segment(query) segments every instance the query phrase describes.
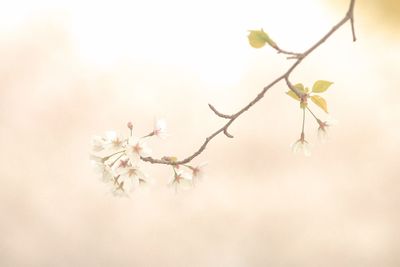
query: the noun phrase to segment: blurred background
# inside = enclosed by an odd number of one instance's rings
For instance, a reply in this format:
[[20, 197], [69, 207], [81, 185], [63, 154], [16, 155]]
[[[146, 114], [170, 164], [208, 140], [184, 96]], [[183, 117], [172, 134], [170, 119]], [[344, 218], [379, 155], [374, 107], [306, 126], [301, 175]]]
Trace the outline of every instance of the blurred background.
[[[159, 1], [39, 1], [17, 0], [0, 3], [0, 236], [0, 266], [400, 266], [400, 260], [400, 198], [399, 169], [400, 127], [399, 80], [400, 54], [400, 4], [397, 0], [357, 1], [355, 15], [358, 42], [352, 43], [349, 23], [345, 25], [298, 67], [291, 80], [311, 86], [318, 78], [333, 81], [334, 85], [325, 93], [331, 116], [340, 123], [330, 129], [330, 142], [321, 145], [317, 139], [317, 124], [307, 117], [306, 138], [312, 145], [312, 157], [291, 154], [290, 145], [300, 137], [301, 113], [297, 104], [284, 93], [288, 89], [282, 82], [273, 87], [262, 101], [232, 124], [231, 131], [235, 138], [217, 137], [194, 163], [208, 162], [206, 179], [192, 190], [176, 192], [165, 185], [173, 173], [169, 168], [144, 164], [145, 171], [157, 182], [151, 188], [139, 190], [129, 198], [113, 197], [92, 171], [88, 157], [91, 137], [112, 129], [127, 134], [126, 121], [132, 121], [138, 135], [148, 134], [155, 116], [166, 118], [171, 136], [166, 140], [153, 140], [149, 143], [156, 157], [167, 155], [187, 156], [199, 147], [206, 136], [225, 123], [209, 110], [207, 104], [212, 102], [221, 112], [232, 113], [244, 106], [270, 81], [284, 72], [293, 63], [268, 48], [253, 50], [247, 43], [247, 30], [263, 28], [283, 48], [300, 52], [308, 48], [345, 15], [349, 1], [318, 0]], [[324, 120], [327, 116], [315, 108], [315, 112]]]

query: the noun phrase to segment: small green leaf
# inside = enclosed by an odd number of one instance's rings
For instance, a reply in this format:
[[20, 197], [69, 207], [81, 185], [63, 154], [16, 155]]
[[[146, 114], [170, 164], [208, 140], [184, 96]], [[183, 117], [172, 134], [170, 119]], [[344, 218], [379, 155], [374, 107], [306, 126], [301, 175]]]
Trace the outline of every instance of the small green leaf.
[[328, 81], [320, 80], [319, 80], [315, 82], [312, 88], [312, 92], [317, 93], [321, 93], [326, 91], [333, 83]]
[[263, 31], [263, 29], [259, 30], [249, 30], [250, 34], [248, 35], [248, 39], [251, 46], [255, 48], [260, 48], [264, 46], [267, 43], [271, 46], [275, 48], [277, 47], [276, 43], [268, 36], [268, 34]]
[[299, 90], [299, 91], [304, 92], [304, 87], [302, 83], [298, 83], [293, 86], [294, 87]]
[[[307, 94], [308, 92], [308, 88], [304, 88], [303, 84], [302, 83], [298, 83], [292, 86], [302, 93]], [[287, 94], [293, 98], [298, 101], [300, 101], [300, 99], [296, 94], [296, 93], [291, 90], [289, 90], [289, 91], [285, 93]]]
[[305, 89], [302, 83], [298, 83], [293, 86], [294, 87], [300, 91], [301, 92], [307, 94], [309, 90], [307, 87]]
[[312, 95], [314, 96], [311, 96], [311, 100], [318, 106], [322, 109], [327, 113], [328, 113], [327, 107], [327, 103], [325, 99], [320, 96], [316, 95]]
[[293, 91], [289, 90], [289, 91], [285, 93], [290, 96], [295, 99], [295, 100], [300, 101], [300, 99]]

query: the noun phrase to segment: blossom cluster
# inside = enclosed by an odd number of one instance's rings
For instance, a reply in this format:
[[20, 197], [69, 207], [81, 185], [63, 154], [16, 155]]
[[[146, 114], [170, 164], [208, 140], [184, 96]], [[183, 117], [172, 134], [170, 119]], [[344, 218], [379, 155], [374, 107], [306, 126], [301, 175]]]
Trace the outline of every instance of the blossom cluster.
[[[141, 165], [144, 159], [150, 157], [152, 153], [145, 140], [151, 137], [158, 137], [164, 139], [168, 136], [166, 129], [167, 128], [165, 120], [160, 119], [155, 121], [153, 130], [148, 134], [142, 137], [133, 136], [133, 127], [132, 123], [128, 123], [128, 127], [130, 131], [130, 135], [125, 137], [113, 131], [106, 132], [104, 136], [93, 136], [91, 143], [91, 152], [90, 154], [91, 162], [95, 170], [100, 175], [100, 180], [109, 185], [113, 194], [120, 196], [127, 196], [143, 184], [149, 183], [150, 179], [142, 170]], [[204, 174], [204, 164], [195, 167], [190, 165], [182, 165], [174, 164], [176, 157], [163, 157], [163, 160], [168, 161], [173, 169], [173, 175], [168, 183], [177, 189], [179, 185], [185, 188], [193, 186]], [[188, 171], [183, 170], [184, 166]]]
[[327, 101], [321, 96], [318, 94], [325, 92], [333, 83], [328, 81], [322, 80], [317, 80], [314, 84], [310, 92], [309, 88], [303, 86], [303, 84], [299, 83], [292, 86], [297, 92], [297, 93], [293, 90], [289, 90], [286, 94], [299, 102], [303, 113], [302, 130], [299, 138], [292, 146], [292, 151], [295, 153], [303, 153], [306, 157], [311, 155], [309, 142], [305, 138], [304, 128], [305, 122], [305, 114], [306, 110], [313, 116], [316, 121], [318, 125], [318, 137], [321, 142], [324, 143], [327, 141], [328, 133], [328, 128], [334, 125], [334, 120], [329, 120], [323, 121], [318, 118], [308, 105], [308, 100], [309, 98], [320, 108], [325, 112], [328, 113]]

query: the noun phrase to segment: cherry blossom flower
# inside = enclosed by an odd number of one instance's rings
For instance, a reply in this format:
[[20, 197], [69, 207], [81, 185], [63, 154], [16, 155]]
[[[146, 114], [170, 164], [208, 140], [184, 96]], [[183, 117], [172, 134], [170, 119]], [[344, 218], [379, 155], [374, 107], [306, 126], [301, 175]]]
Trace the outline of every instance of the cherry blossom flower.
[[92, 153], [97, 153], [105, 149], [105, 144], [106, 146], [107, 141], [106, 139], [100, 136], [93, 136], [91, 142], [91, 149]]
[[108, 182], [112, 181], [113, 176], [111, 168], [102, 162], [94, 159], [93, 158], [90, 162], [95, 173], [97, 173], [99, 178], [102, 182], [108, 183]]
[[147, 176], [140, 170], [139, 166], [131, 164], [129, 158], [123, 158], [118, 161], [114, 166], [114, 172], [117, 178], [114, 184], [114, 193], [119, 193], [116, 195], [121, 195], [128, 194], [135, 190], [142, 183], [147, 183]]
[[318, 139], [319, 139], [321, 143], [325, 143], [327, 141], [328, 135], [327, 131], [330, 126], [327, 122], [323, 122], [319, 120], [318, 121], [319, 126], [318, 129]]
[[168, 136], [167, 131], [167, 125], [165, 120], [163, 119], [156, 119], [154, 123], [154, 128], [152, 134], [163, 139], [164, 139]]
[[132, 137], [128, 139], [128, 144], [126, 150], [126, 154], [129, 158], [132, 163], [136, 162], [141, 159], [139, 158], [142, 157], [146, 157], [150, 156], [151, 153], [151, 149], [147, 146], [144, 140], [136, 137]]
[[108, 131], [107, 133], [106, 131], [106, 136], [105, 140], [106, 140], [105, 148], [106, 148], [108, 153], [115, 153], [115, 152], [123, 150], [125, 147], [126, 143], [125, 139], [113, 131]]
[[177, 191], [178, 187], [180, 187], [184, 189], [187, 189], [193, 186], [193, 179], [192, 175], [182, 170], [176, 170], [174, 167], [174, 178], [168, 183], [171, 185], [175, 186], [175, 191]]
[[311, 155], [309, 143], [305, 140], [304, 133], [302, 133], [300, 139], [299, 139], [292, 145], [292, 149], [293, 153], [302, 153], [306, 156], [310, 156]]
[[205, 174], [205, 166], [208, 164], [206, 163], [202, 163], [194, 167], [188, 167], [192, 170], [192, 174], [193, 184], [195, 184], [199, 181], [200, 181], [204, 178]]
[[106, 131], [105, 137], [97, 136], [93, 136], [91, 142], [91, 155], [94, 156], [102, 158], [110, 157], [119, 152], [123, 152], [125, 148], [126, 144], [126, 139], [116, 133], [117, 132], [112, 131], [108, 131], [107, 133]]
[[123, 183], [124, 185], [124, 189], [126, 192], [130, 192], [132, 191], [139, 186], [139, 178], [140, 176], [144, 176], [138, 167], [128, 166], [130, 167], [125, 168], [124, 172], [121, 173], [119, 179], [120, 183]]
[[337, 121], [334, 119], [330, 118], [325, 121], [322, 121], [318, 119], [317, 121], [319, 125], [318, 130], [318, 139], [319, 139], [321, 143], [326, 143], [326, 142], [328, 139], [328, 131], [330, 127], [337, 124]]
[[113, 167], [114, 167], [113, 170], [116, 175], [124, 176], [129, 177], [134, 177], [138, 179], [144, 180], [146, 179], [146, 175], [142, 172], [137, 164], [133, 163], [132, 164], [130, 160], [128, 157], [124, 156], [115, 163]]
[[129, 193], [126, 187], [125, 182], [120, 180], [120, 176], [117, 176], [113, 178], [113, 183], [112, 181], [113, 187], [112, 185], [111, 191], [114, 196], [118, 196], [121, 197], [123, 196], [128, 197], [129, 195]]

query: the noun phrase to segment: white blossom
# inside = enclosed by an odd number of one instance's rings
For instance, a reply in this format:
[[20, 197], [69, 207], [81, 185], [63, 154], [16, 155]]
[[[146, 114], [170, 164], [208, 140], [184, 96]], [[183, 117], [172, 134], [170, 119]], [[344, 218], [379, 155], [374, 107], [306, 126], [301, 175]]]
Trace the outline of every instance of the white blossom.
[[[139, 166], [132, 165], [131, 166], [129, 162], [129, 165], [122, 167], [118, 167], [115, 173], [117, 178], [114, 184], [115, 188], [113, 193], [118, 193], [121, 195], [122, 193], [127, 194], [131, 193], [133, 191], [137, 188], [138, 188], [141, 183], [147, 181], [147, 176], [140, 170]], [[124, 166], [126, 161], [122, 161], [122, 163]]]
[[146, 144], [144, 140], [136, 137], [132, 137], [128, 139], [128, 144], [126, 148], [126, 154], [129, 158], [132, 163], [137, 162], [140, 158], [141, 157], [146, 157], [150, 156], [151, 152], [151, 150]]
[[102, 162], [92, 159], [91, 162], [92, 167], [95, 173], [98, 174], [99, 179], [103, 182], [107, 183], [111, 181], [112, 181], [113, 176], [111, 168]]
[[306, 156], [310, 156], [311, 154], [310, 150], [310, 146], [308, 142], [304, 139], [304, 134], [302, 134], [301, 138], [294, 143], [291, 147], [292, 147], [292, 152], [296, 154], [298, 153], [302, 153]]
[[175, 186], [175, 190], [177, 191], [178, 187], [185, 189], [187, 189], [193, 186], [193, 178], [191, 174], [186, 172], [182, 170], [178, 170], [174, 169], [174, 176], [172, 180], [171, 180], [169, 184]]
[[337, 124], [337, 121], [334, 119], [330, 118], [323, 122], [321, 120], [317, 120], [318, 124], [319, 124], [318, 131], [318, 138], [321, 143], [326, 143], [326, 142], [328, 139], [328, 131], [330, 127]]
[[154, 127], [153, 132], [152, 134], [161, 138], [164, 139], [168, 136], [167, 131], [167, 125], [165, 120], [163, 119], [156, 119], [154, 123]]
[[318, 130], [318, 140], [322, 143], [326, 143], [328, 139], [327, 125], [324, 127], [319, 127]]
[[126, 144], [126, 139], [125, 139], [114, 131], [108, 131], [107, 133], [106, 131], [106, 136], [105, 140], [106, 140], [105, 148], [106, 148], [108, 153], [110, 154], [118, 152], [124, 149]]
[[97, 153], [104, 150], [106, 145], [107, 141], [106, 139], [100, 136], [93, 136], [91, 140], [91, 152], [93, 153]]
[[192, 171], [192, 175], [193, 183], [195, 184], [199, 181], [200, 181], [204, 178], [205, 174], [205, 166], [208, 164], [206, 163], [202, 163], [194, 167], [190, 167], [190, 168]]

